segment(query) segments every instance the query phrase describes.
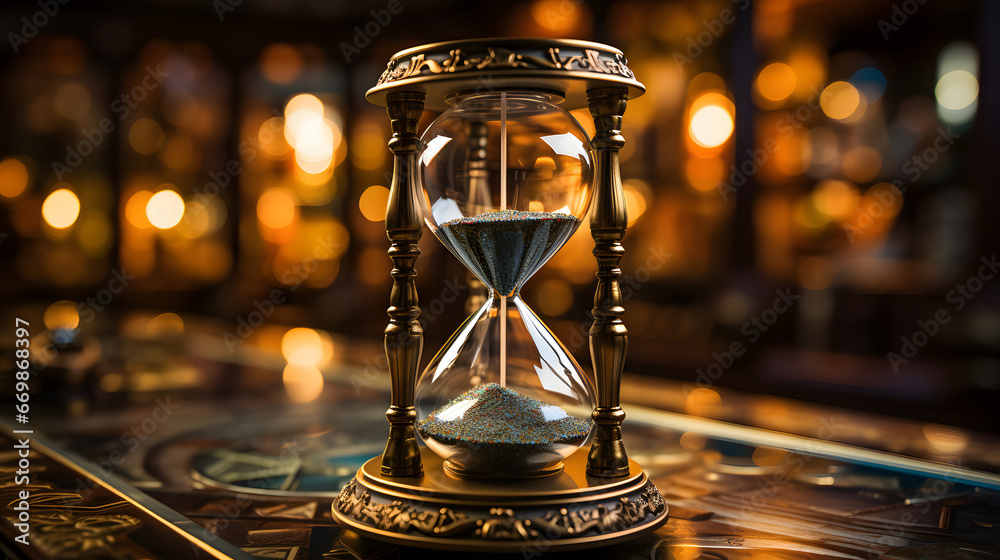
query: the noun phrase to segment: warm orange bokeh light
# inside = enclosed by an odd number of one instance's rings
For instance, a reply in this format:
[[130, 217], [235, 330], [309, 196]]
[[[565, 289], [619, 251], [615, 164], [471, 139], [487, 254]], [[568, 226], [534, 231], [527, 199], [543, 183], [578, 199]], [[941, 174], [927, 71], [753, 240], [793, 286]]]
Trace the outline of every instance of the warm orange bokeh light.
[[368, 221], [379, 222], [384, 221], [389, 195], [389, 189], [380, 185], [374, 185], [367, 188], [360, 197], [359, 206], [361, 212]]
[[841, 120], [847, 119], [853, 115], [859, 108], [862, 101], [861, 96], [857, 89], [851, 84], [847, 82], [840, 81], [832, 83], [825, 88], [821, 94], [820, 99], [820, 105], [824, 113], [832, 119]]
[[261, 124], [258, 130], [257, 138], [262, 150], [270, 157], [277, 158], [284, 156], [291, 150], [291, 146], [287, 142], [284, 135], [284, 119], [281, 117], [272, 117]]
[[324, 386], [324, 379], [321, 372], [314, 366], [307, 365], [289, 364], [284, 368], [282, 378], [283, 384], [290, 400], [296, 403], [307, 403], [316, 400], [322, 393]]
[[44, 313], [43, 318], [43, 322], [48, 329], [75, 329], [79, 325], [80, 317], [76, 304], [72, 301], [64, 300], [55, 302], [48, 307]]
[[323, 357], [322, 341], [317, 331], [307, 328], [293, 328], [286, 332], [282, 338], [281, 346], [283, 355], [288, 363], [292, 364], [314, 366], [318, 365]]
[[156, 152], [163, 146], [165, 138], [165, 134], [162, 127], [158, 122], [151, 118], [141, 118], [131, 125], [128, 135], [129, 143], [136, 152], [143, 155], [150, 155]]
[[153, 193], [147, 190], [143, 190], [135, 193], [129, 198], [124, 210], [124, 216], [128, 223], [140, 229], [146, 229], [152, 226], [146, 215], [146, 207]]
[[42, 207], [42, 215], [45, 221], [52, 227], [58, 229], [64, 229], [73, 225], [76, 221], [80, 213], [81, 206], [78, 197], [70, 190], [66, 188], [61, 188], [51, 193], [44, 201]]
[[689, 126], [689, 133], [691, 137], [698, 145], [708, 148], [713, 148], [721, 145], [727, 141], [733, 133], [734, 123], [733, 116], [724, 108], [718, 105], [706, 105], [692, 113]]
[[758, 75], [757, 84], [758, 91], [762, 97], [771, 101], [781, 101], [787, 98], [795, 91], [797, 83], [797, 79], [794, 71], [790, 65], [784, 63], [776, 62], [765, 66]]
[[571, 286], [565, 280], [554, 278], [543, 280], [539, 285], [536, 300], [538, 310], [545, 315], [552, 316], [558, 316], [570, 310], [574, 301], [574, 295]]
[[290, 226], [295, 220], [297, 208], [295, 200], [287, 190], [278, 188], [272, 188], [263, 193], [257, 203], [257, 217], [264, 226], [274, 229], [281, 229]]
[[725, 170], [725, 163], [721, 157], [714, 157], [710, 158], [689, 158], [685, 164], [685, 175], [691, 186], [700, 191], [707, 192], [715, 190], [724, 178]]
[[813, 192], [813, 204], [818, 211], [832, 218], [845, 219], [853, 216], [860, 201], [860, 196], [855, 186], [847, 182], [838, 180], [825, 180], [819, 182]]
[[168, 312], [160, 314], [152, 318], [147, 325], [147, 331], [153, 335], [166, 335], [183, 333], [184, 327], [184, 320], [177, 314]]
[[152, 195], [146, 204], [146, 216], [150, 224], [159, 229], [169, 229], [177, 225], [183, 217], [185, 209], [185, 205], [184, 201], [178, 193], [171, 189], [164, 189]]
[[651, 193], [649, 186], [643, 181], [639, 179], [629, 179], [624, 182], [623, 187], [627, 213], [627, 225], [630, 227], [645, 213]]
[[303, 61], [299, 50], [289, 44], [277, 43], [266, 48], [261, 55], [261, 72], [267, 80], [276, 84], [286, 84], [292, 82], [300, 76], [303, 68]]
[[16, 158], [5, 158], [0, 163], [0, 196], [8, 198], [15, 198], [25, 191], [29, 182], [29, 174], [27, 168], [22, 161]]
[[842, 155], [842, 169], [845, 176], [855, 182], [864, 183], [874, 180], [878, 176], [881, 171], [882, 165], [882, 158], [880, 153], [876, 150], [867, 146], [855, 146]]

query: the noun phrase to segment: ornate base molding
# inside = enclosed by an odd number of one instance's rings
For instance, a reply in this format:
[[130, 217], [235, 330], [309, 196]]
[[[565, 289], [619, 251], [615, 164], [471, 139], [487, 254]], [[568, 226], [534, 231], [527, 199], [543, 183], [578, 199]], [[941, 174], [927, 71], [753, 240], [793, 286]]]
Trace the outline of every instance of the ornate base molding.
[[340, 524], [370, 538], [407, 546], [451, 550], [503, 552], [539, 552], [603, 546], [634, 538], [658, 528], [668, 519], [668, 509], [659, 492], [637, 463], [630, 461], [630, 476], [617, 479], [587, 477], [585, 453], [578, 453], [568, 459], [563, 472], [542, 478], [493, 480], [461, 479], [445, 473], [440, 456], [421, 448], [425, 474], [418, 477], [396, 478], [381, 476], [379, 458], [368, 461], [333, 503], [333, 516]]

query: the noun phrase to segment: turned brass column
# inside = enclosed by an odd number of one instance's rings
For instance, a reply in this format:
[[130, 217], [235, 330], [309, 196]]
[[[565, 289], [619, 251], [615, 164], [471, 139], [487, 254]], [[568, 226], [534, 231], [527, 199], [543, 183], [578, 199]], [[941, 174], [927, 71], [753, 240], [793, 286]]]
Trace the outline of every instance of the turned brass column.
[[624, 195], [620, 177], [619, 152], [625, 142], [620, 131], [629, 91], [623, 88], [602, 88], [588, 91], [589, 107], [595, 123], [596, 133], [592, 143], [595, 153], [594, 197], [590, 225], [595, 244], [593, 252], [598, 262], [597, 281], [593, 309], [594, 321], [589, 333], [591, 355], [595, 374], [598, 405], [592, 415], [596, 428], [587, 463], [587, 473], [592, 476], [611, 477], [628, 476], [629, 463], [622, 437], [621, 427], [625, 414], [620, 405], [620, 384], [628, 345], [626, 328], [622, 320], [624, 310], [618, 278], [622, 274], [619, 265], [625, 250], [620, 242], [626, 231], [627, 219]]
[[423, 469], [417, 444], [414, 424], [416, 417], [414, 399], [417, 371], [422, 351], [423, 339], [422, 329], [417, 320], [420, 312], [414, 278], [416, 274], [414, 264], [420, 253], [417, 244], [421, 236], [423, 227], [417, 197], [416, 159], [419, 149], [419, 139], [416, 134], [417, 124], [423, 110], [424, 93], [398, 92], [387, 95], [387, 112], [390, 119], [393, 136], [388, 145], [394, 156], [394, 169], [386, 215], [386, 231], [391, 244], [388, 254], [393, 263], [390, 306], [387, 310], [390, 320], [385, 332], [384, 342], [391, 379], [391, 405], [386, 414], [390, 427], [388, 440], [381, 462], [381, 473], [388, 476], [408, 477], [422, 475]]

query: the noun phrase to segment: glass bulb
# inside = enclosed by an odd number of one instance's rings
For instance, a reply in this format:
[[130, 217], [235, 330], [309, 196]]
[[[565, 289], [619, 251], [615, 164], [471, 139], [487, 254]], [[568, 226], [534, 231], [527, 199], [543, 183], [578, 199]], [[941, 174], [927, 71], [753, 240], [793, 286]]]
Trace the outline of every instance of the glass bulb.
[[589, 437], [594, 399], [592, 385], [570, 353], [518, 296], [524, 283], [560, 249], [579, 226], [590, 204], [593, 171], [590, 145], [584, 130], [570, 114], [553, 104], [549, 95], [530, 92], [494, 92], [462, 96], [423, 133], [418, 173], [425, 195], [424, 219], [437, 238], [490, 289], [491, 298], [464, 322], [419, 378], [416, 396], [418, 413], [417, 430], [430, 449], [442, 456], [453, 473], [477, 476], [530, 476], [558, 470], [561, 461], [579, 449]]

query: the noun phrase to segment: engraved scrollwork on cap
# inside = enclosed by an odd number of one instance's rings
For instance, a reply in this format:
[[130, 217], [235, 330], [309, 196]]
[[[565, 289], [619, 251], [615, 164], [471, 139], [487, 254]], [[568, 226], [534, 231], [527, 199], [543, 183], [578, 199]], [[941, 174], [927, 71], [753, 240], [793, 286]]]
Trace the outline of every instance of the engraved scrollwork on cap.
[[377, 82], [378, 86], [397, 81], [415, 77], [483, 70], [510, 70], [514, 69], [579, 71], [621, 76], [628, 79], [634, 79], [634, 75], [627, 65], [627, 61], [621, 53], [604, 52], [586, 48], [550, 47], [544, 51], [547, 57], [500, 47], [490, 47], [480, 50], [472, 50], [460, 48], [452, 48], [445, 53], [421, 52], [408, 57], [398, 57], [391, 59]]

